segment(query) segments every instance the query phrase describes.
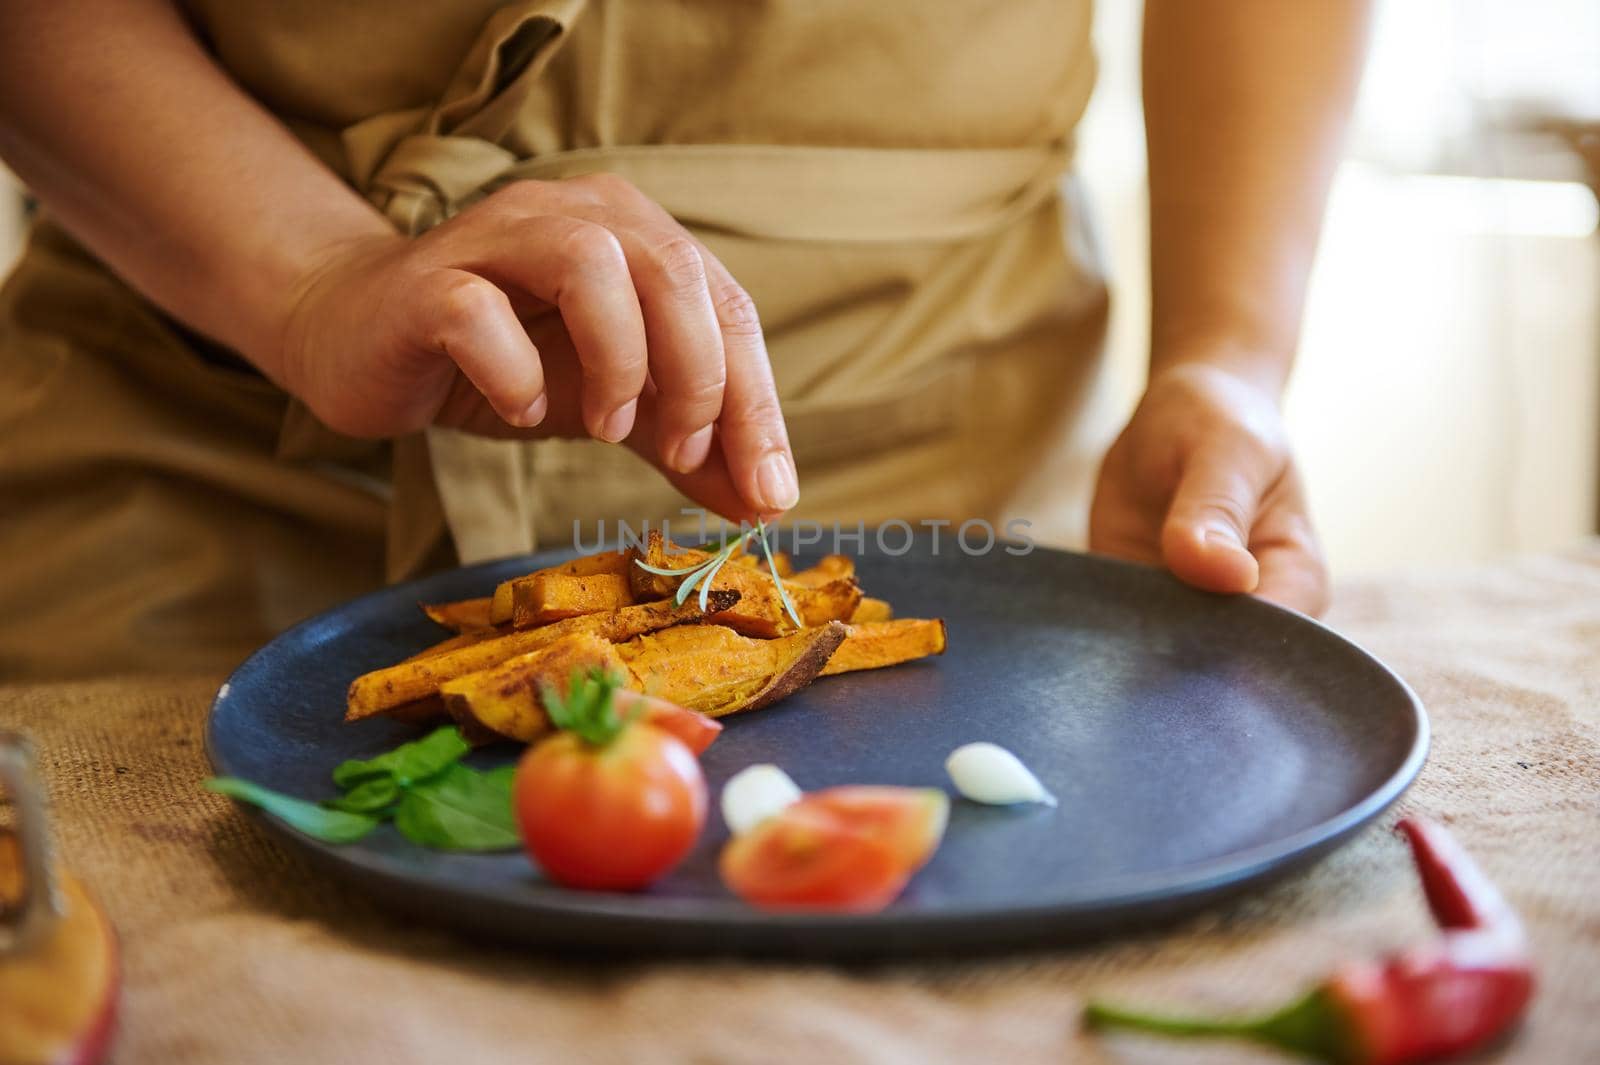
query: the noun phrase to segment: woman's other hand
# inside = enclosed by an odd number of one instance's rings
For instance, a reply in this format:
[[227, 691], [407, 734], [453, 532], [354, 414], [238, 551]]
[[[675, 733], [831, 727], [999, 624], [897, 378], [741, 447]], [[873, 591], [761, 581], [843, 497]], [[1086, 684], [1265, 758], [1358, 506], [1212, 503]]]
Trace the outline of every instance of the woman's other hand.
[[1315, 616], [1328, 606], [1328, 577], [1298, 472], [1289, 451], [1276, 395], [1228, 371], [1198, 363], [1179, 363], [1158, 371], [1151, 379], [1143, 399], [1103, 463], [1091, 512], [1090, 546], [1093, 551], [1166, 566], [1187, 583], [1216, 593], [1252, 593]]

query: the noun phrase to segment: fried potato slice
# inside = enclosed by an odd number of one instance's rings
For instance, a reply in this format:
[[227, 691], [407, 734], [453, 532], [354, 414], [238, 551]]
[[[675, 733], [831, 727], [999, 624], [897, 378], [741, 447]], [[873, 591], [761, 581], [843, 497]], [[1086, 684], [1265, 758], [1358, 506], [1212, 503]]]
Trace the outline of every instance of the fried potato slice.
[[434, 604], [422, 604], [422, 609], [429, 618], [442, 627], [458, 634], [488, 630], [494, 627], [492, 619], [492, 596]]
[[823, 675], [881, 668], [943, 653], [946, 647], [946, 631], [943, 619], [916, 619], [912, 618], [849, 625], [849, 633], [822, 670]]
[[620, 573], [606, 573], [579, 575], [543, 571], [513, 582], [513, 628], [523, 629], [585, 614], [618, 609], [634, 603], [627, 575]]
[[[496, 588], [491, 599], [491, 622], [496, 625], [507, 624], [513, 621], [515, 603], [514, 588], [517, 581], [525, 581], [543, 574], [558, 574], [581, 577], [609, 573], [626, 573], [632, 566], [633, 553], [628, 550], [616, 550], [581, 556], [562, 563], [502, 582]], [[661, 597], [648, 595], [637, 600], [641, 602]]]
[[635, 689], [717, 718], [770, 705], [810, 683], [846, 637], [848, 627], [837, 621], [774, 639], [751, 639], [723, 626], [709, 624], [660, 630], [617, 645], [616, 650], [635, 680]]
[[506, 633], [498, 629], [490, 629], [482, 631], [459, 633], [424, 649], [406, 658], [402, 662], [412, 662], [431, 657], [472, 645]]
[[852, 625], [886, 621], [893, 619], [893, 607], [887, 600], [864, 596], [857, 605], [847, 621]]
[[563, 692], [574, 672], [595, 668], [615, 671], [627, 677], [628, 671], [615, 645], [595, 633], [570, 634], [539, 650], [514, 656], [494, 667], [445, 681], [439, 688], [444, 704], [467, 740], [477, 745], [502, 738], [530, 743], [553, 728], [543, 703], [543, 692], [546, 685]]
[[837, 580], [852, 578], [856, 575], [854, 560], [844, 555], [834, 554], [825, 556], [812, 566], [789, 575], [787, 579], [792, 584], [814, 588], [821, 587]]
[[[650, 631], [702, 618], [697, 597], [692, 597], [680, 607], [668, 600], [646, 603], [607, 612], [583, 615], [537, 628], [497, 635], [441, 653], [366, 673], [352, 681], [347, 694], [346, 720], [358, 720], [437, 693], [442, 682], [492, 667], [513, 656], [540, 649], [568, 635], [587, 632], [613, 642], [621, 642]], [[708, 614], [728, 609], [737, 602], [738, 592], [725, 590], [711, 592]]]

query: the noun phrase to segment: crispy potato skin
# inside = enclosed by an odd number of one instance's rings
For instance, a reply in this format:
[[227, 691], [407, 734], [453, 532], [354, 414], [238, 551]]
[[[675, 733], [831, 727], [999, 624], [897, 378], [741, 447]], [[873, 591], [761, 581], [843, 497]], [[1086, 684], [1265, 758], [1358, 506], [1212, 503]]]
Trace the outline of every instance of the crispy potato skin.
[[639, 690], [715, 717], [765, 707], [805, 686], [816, 676], [845, 637], [848, 627], [836, 621], [773, 639], [753, 639], [719, 625], [686, 626], [643, 635], [616, 648], [630, 671]]
[[543, 571], [513, 582], [513, 628], [524, 629], [581, 615], [619, 609], [634, 603], [627, 575], [620, 573], [576, 575]]
[[[691, 597], [680, 607], [668, 600], [641, 604], [603, 613], [583, 615], [541, 627], [490, 637], [455, 649], [367, 673], [352, 681], [347, 694], [346, 720], [358, 720], [437, 693], [443, 682], [494, 666], [514, 656], [535, 651], [571, 634], [588, 632], [613, 642], [620, 642], [649, 631], [702, 618], [697, 597]], [[712, 591], [709, 606], [711, 613], [731, 608], [737, 601], [737, 591]]]
[[564, 691], [573, 673], [594, 668], [612, 670], [627, 676], [627, 669], [613, 644], [594, 633], [577, 633], [563, 638], [539, 650], [516, 656], [494, 667], [446, 681], [439, 687], [443, 702], [469, 742], [476, 743], [504, 739], [531, 742], [552, 730], [542, 695], [546, 686]]
[[947, 641], [945, 625], [942, 619], [916, 619], [912, 618], [850, 625], [849, 633], [822, 670], [823, 675], [881, 668], [944, 653]]

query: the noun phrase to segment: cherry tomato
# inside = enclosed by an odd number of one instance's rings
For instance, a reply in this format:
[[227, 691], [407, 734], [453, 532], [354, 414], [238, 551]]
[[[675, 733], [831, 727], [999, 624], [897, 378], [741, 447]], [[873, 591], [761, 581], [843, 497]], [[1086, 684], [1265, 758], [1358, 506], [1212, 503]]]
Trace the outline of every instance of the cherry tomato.
[[706, 784], [696, 756], [681, 740], [650, 724], [638, 722], [626, 726], [605, 746], [597, 746], [566, 730], [546, 739], [523, 755], [512, 787], [516, 814], [527, 852], [552, 880], [573, 887], [606, 890], [632, 890], [644, 887], [677, 865], [692, 848], [704, 824], [707, 805]]
[[704, 714], [681, 706], [670, 701], [650, 696], [636, 694], [635, 698], [646, 703], [642, 717], [643, 721], [678, 738], [696, 755], [702, 754], [716, 739], [724, 727], [720, 722]]
[[811, 794], [730, 841], [721, 855], [720, 868], [725, 884], [745, 901], [770, 909], [833, 909], [854, 912], [875, 912], [890, 903], [938, 848], [948, 813], [948, 798], [939, 790], [873, 786], [835, 788]]

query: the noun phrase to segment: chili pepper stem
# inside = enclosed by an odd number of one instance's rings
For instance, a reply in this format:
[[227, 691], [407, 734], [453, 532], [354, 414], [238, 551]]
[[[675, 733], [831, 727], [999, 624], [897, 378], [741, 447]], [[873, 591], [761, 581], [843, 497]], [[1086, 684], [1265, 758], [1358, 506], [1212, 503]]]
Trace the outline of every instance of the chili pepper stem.
[[1347, 1022], [1320, 988], [1270, 1015], [1240, 1019], [1215, 1019], [1172, 1017], [1126, 1010], [1100, 1003], [1089, 1003], [1085, 1010], [1084, 1024], [1091, 1029], [1120, 1028], [1169, 1035], [1235, 1038], [1264, 1043], [1330, 1065], [1348, 1065], [1356, 1060], [1347, 1033]]

